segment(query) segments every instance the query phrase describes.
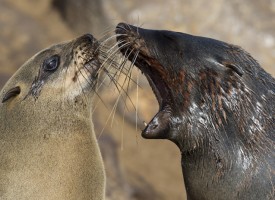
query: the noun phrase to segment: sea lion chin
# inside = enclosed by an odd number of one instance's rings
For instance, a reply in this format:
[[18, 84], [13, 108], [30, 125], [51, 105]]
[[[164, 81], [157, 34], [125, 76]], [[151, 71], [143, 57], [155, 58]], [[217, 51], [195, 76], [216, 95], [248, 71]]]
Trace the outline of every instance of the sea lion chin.
[[116, 28], [117, 40], [120, 51], [144, 73], [159, 103], [159, 111], [148, 124], [142, 133], [143, 138], [158, 139], [167, 139], [173, 141], [180, 149], [182, 156], [182, 166], [188, 199], [273, 199], [275, 192], [274, 184], [275, 180], [274, 168], [275, 164], [275, 146], [274, 142], [275, 136], [275, 80], [267, 73], [261, 67], [249, 54], [239, 47], [217, 40], [172, 31], [144, 29], [120, 22]]
[[105, 176], [103, 163], [93, 127], [92, 118], [93, 96], [95, 95], [98, 76], [102, 69], [99, 51], [100, 44], [92, 35], [87, 34], [70, 41], [52, 46], [40, 52], [27, 61], [12, 77], [3, 88], [0, 93], [1, 100], [0, 109], [0, 199], [47, 199], [52, 200], [85, 199], [105, 199]]

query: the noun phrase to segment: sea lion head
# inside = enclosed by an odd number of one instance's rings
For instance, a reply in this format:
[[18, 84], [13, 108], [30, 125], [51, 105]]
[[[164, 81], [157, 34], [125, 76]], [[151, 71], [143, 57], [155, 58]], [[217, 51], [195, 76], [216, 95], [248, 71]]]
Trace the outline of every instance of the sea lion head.
[[[142, 132], [143, 138], [160, 139], [169, 139], [176, 143], [183, 152], [189, 152], [201, 149], [209, 151], [217, 145], [221, 145], [224, 151], [237, 141], [238, 145], [258, 143], [254, 141], [260, 140], [272, 130], [272, 110], [274, 114], [274, 106], [266, 109], [267, 98], [274, 94], [274, 83], [271, 76], [263, 71], [251, 56], [239, 47], [209, 38], [195, 36], [182, 33], [163, 30], [155, 30], [145, 29], [126, 24], [121, 22], [116, 28], [117, 40], [120, 51], [144, 73], [159, 103], [159, 111]], [[245, 119], [247, 115], [251, 116], [250, 120]], [[268, 115], [269, 119], [262, 117]], [[248, 145], [243, 148], [248, 149]]]
[[13, 75], [0, 92], [0, 160], [1, 164], [0, 171], [0, 177], [2, 181], [0, 185], [1, 199], [71, 199], [104, 199], [105, 191], [105, 173], [93, 126], [92, 117], [93, 96], [96, 94], [98, 77], [101, 70], [101, 45], [92, 35], [87, 34], [71, 41], [55, 45], [41, 51], [30, 59]]
[[38, 102], [43, 99], [45, 105], [45, 101], [60, 101], [60, 97], [65, 101], [69, 102], [81, 97], [92, 95], [95, 88], [100, 67], [99, 54], [99, 44], [95, 38], [89, 33], [71, 41], [55, 45], [52, 46], [38, 53], [26, 62], [14, 75], [3, 88], [1, 96], [2, 103], [11, 103], [14, 101], [25, 101], [31, 99]]

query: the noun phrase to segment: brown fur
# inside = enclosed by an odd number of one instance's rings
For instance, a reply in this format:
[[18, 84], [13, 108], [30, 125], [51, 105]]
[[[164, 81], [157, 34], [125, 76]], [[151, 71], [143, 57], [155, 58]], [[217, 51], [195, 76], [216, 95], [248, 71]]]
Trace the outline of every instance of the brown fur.
[[[49, 200], [90, 199], [99, 200], [104, 199], [105, 193], [105, 174], [102, 159], [95, 135], [93, 125], [91, 118], [92, 97], [94, 92], [89, 86], [88, 77], [79, 76], [78, 81], [74, 82], [72, 80], [76, 71], [82, 72], [85, 76], [86, 71], [79, 68], [84, 61], [80, 59], [87, 57], [79, 47], [84, 43], [83, 37], [64, 44], [54, 46], [37, 54], [21, 67], [8, 82], [1, 91], [0, 95], [1, 99], [6, 94], [8, 90], [16, 86], [20, 86], [21, 92], [19, 95], [5, 102], [0, 104], [0, 199], [26, 199], [30, 200], [45, 199]], [[53, 73], [43, 85], [38, 97], [31, 96], [29, 91], [41, 70], [40, 67], [44, 59], [53, 54], [58, 54], [60, 57], [60, 66], [57, 72]], [[82, 58], [76, 56], [82, 54]]]

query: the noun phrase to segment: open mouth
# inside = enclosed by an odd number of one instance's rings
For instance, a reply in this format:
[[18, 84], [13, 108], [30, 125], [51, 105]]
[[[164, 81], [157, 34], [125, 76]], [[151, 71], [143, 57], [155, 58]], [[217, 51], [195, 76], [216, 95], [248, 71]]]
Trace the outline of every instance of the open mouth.
[[[137, 28], [126, 24], [120, 23], [116, 29], [117, 39], [119, 46], [120, 50], [125, 57], [137, 67], [139, 68], [146, 77], [154, 93], [159, 104], [159, 111], [154, 117], [148, 124], [142, 132], [142, 136], [146, 138], [162, 139], [167, 138], [166, 134], [169, 128], [170, 113], [171, 107], [171, 95], [170, 90], [166, 81], [165, 82], [165, 77], [167, 76], [166, 72], [157, 59], [152, 56], [144, 41], [141, 36], [138, 32]], [[134, 53], [128, 55], [126, 53], [130, 51]]]

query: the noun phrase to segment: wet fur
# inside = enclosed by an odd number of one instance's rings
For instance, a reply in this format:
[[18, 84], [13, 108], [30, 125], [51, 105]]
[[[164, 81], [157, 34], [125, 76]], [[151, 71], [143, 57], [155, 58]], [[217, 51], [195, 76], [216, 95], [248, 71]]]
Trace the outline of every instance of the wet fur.
[[143, 137], [153, 139], [168, 139], [174, 142], [182, 152], [182, 166], [187, 192], [189, 199], [273, 199], [275, 194], [275, 156], [274, 142], [275, 118], [275, 80], [267, 73], [261, 67], [249, 54], [239, 47], [208, 38], [194, 36], [182, 33], [144, 29], [122, 23], [117, 26], [116, 31], [118, 43], [117, 44], [121, 52], [145, 74], [156, 96], [160, 106], [159, 111], [142, 133]]

